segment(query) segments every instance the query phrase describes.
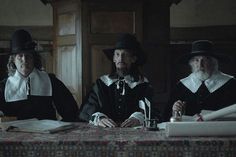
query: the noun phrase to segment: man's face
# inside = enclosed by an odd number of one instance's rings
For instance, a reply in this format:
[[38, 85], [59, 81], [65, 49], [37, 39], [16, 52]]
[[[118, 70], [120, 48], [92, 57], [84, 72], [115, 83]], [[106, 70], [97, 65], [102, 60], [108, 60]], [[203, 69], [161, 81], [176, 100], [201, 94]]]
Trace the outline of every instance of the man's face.
[[192, 68], [192, 72], [198, 77], [200, 78], [198, 79], [204, 80], [208, 79], [211, 75], [215, 68], [215, 64], [213, 62], [213, 58], [208, 56], [197, 56], [193, 57], [190, 61], [190, 65]]
[[19, 53], [17, 54], [16, 55], [14, 61], [14, 62], [19, 73], [26, 77], [31, 73], [34, 67], [34, 64], [33, 55], [28, 53]]
[[117, 49], [114, 51], [113, 62], [114, 62], [117, 69], [121, 69], [128, 70], [130, 69], [131, 65], [132, 64], [136, 62], [137, 57], [132, 54], [129, 50], [123, 49]]

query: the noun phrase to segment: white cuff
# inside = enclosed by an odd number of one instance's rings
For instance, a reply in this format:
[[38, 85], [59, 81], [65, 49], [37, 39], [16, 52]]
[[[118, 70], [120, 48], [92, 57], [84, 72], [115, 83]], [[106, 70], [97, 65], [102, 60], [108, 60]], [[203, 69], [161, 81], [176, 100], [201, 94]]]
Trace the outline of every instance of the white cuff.
[[92, 117], [89, 121], [89, 123], [94, 125], [97, 126], [98, 126], [98, 123], [101, 117], [109, 118], [108, 117], [108, 116], [100, 112], [94, 112], [96, 113], [92, 114]]
[[129, 118], [134, 118], [138, 119], [141, 125], [143, 125], [144, 121], [144, 114], [141, 112], [135, 112], [132, 114], [131, 115]]

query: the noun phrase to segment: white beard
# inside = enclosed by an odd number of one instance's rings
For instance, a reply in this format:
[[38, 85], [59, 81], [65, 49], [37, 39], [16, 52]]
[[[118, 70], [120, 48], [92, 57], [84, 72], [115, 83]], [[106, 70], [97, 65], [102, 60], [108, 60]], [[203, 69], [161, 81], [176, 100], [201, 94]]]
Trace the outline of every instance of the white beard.
[[197, 71], [193, 73], [194, 76], [200, 80], [203, 81], [207, 80], [210, 76], [210, 74], [206, 72], [201, 71]]

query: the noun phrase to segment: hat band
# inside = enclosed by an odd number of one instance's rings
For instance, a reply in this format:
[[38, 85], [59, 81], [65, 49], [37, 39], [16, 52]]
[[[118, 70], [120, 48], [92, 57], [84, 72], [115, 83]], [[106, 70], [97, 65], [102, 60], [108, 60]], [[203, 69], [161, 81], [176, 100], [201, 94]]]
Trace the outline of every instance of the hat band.
[[23, 45], [19, 45], [14, 47], [13, 45], [12, 52], [18, 53], [16, 52], [23, 51], [34, 51], [35, 49], [36, 43], [34, 42], [29, 42]]

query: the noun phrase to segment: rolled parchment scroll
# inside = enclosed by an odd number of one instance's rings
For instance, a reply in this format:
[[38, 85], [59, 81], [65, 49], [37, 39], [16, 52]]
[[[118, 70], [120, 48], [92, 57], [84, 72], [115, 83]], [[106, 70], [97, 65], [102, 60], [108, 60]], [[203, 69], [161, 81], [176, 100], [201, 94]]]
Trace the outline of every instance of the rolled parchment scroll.
[[236, 113], [236, 104], [232, 104], [234, 105], [229, 106], [213, 112], [203, 115], [198, 115], [197, 118], [194, 119], [197, 121], [210, 121], [215, 119], [224, 117], [224, 116], [232, 114], [232, 113]]

